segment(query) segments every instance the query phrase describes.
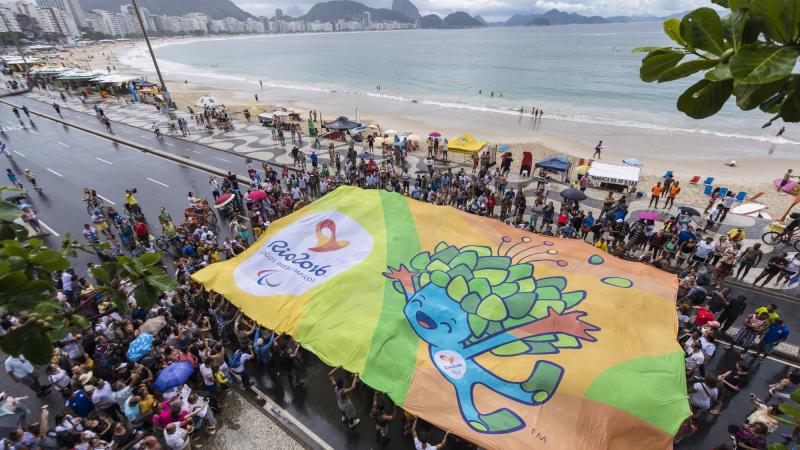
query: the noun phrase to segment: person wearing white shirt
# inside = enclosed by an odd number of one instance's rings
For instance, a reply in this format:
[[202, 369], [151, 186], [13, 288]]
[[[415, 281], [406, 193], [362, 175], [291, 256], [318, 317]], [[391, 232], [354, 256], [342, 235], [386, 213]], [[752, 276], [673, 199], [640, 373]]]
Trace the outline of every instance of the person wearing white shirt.
[[698, 243], [695, 253], [692, 258], [692, 265], [701, 264], [705, 264], [711, 254], [715, 253], [716, 247], [713, 241], [713, 238], [709, 237], [704, 240]]
[[182, 450], [190, 448], [190, 437], [187, 431], [181, 427], [177, 426], [176, 422], [168, 424], [164, 430], [164, 440], [167, 446], [172, 450]]
[[718, 381], [715, 375], [707, 375], [703, 382], [694, 383], [689, 390], [689, 400], [692, 407], [696, 414], [703, 410], [708, 409], [711, 405], [712, 400], [717, 400], [718, 396], [718, 391], [717, 389]]
[[687, 378], [691, 376], [696, 370], [699, 366], [703, 364], [705, 357], [702, 352], [702, 346], [699, 340], [692, 344], [691, 349], [689, 356], [685, 358], [685, 365]]
[[42, 387], [38, 379], [38, 373], [29, 361], [22, 355], [17, 356], [9, 356], [5, 361], [4, 365], [7, 372], [15, 382], [24, 384], [36, 392], [38, 397], [44, 395], [49, 391], [50, 386]]

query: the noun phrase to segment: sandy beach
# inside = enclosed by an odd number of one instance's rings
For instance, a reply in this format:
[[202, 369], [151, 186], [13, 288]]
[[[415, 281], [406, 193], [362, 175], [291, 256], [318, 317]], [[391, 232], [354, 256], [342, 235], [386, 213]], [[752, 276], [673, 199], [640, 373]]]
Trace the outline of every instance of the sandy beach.
[[[353, 118], [358, 107], [361, 120], [379, 124], [384, 129], [394, 129], [424, 135], [435, 130], [451, 138], [467, 133], [489, 140], [494, 144], [509, 145], [518, 165], [523, 151], [532, 151], [535, 161], [553, 154], [567, 154], [575, 160], [590, 158], [598, 141], [604, 140], [603, 162], [618, 163], [625, 158], [637, 158], [644, 163], [639, 189], [647, 192], [666, 170], [672, 170], [684, 187], [677, 202], [705, 208], [707, 201], [700, 186], [690, 186], [687, 181], [693, 176], [714, 177], [717, 184], [736, 192], [744, 191], [751, 195], [764, 192], [757, 202], [768, 207], [768, 212], [775, 217], [781, 217], [793, 199], [791, 195], [776, 192], [771, 180], [782, 176], [788, 167], [799, 170], [797, 156], [800, 146], [790, 141], [773, 143], [758, 139], [725, 137], [712, 134], [626, 127], [605, 124], [579, 123], [546, 116], [536, 122], [528, 115], [488, 112], [465, 108], [445, 108], [420, 102], [400, 102], [382, 97], [341, 92], [312, 92], [305, 90], [259, 86], [257, 81], [222, 79], [214, 74], [209, 67], [209, 72], [177, 73], [162, 70], [171, 95], [181, 109], [191, 106], [201, 95], [212, 95], [228, 105], [269, 110], [272, 105], [282, 105], [307, 111], [316, 110], [327, 120], [343, 115]], [[119, 72], [146, 76], [151, 81], [158, 81], [154, 71], [127, 65], [132, 53], [142, 54], [144, 41], [129, 41], [94, 45], [72, 50], [66, 58], [74, 64], [95, 69], [113, 67]], [[153, 40], [157, 52], [158, 46], [186, 41], [185, 37]], [[738, 162], [734, 169], [724, 164], [733, 158]], [[760, 123], [765, 118], [753, 112], [753, 121]]]

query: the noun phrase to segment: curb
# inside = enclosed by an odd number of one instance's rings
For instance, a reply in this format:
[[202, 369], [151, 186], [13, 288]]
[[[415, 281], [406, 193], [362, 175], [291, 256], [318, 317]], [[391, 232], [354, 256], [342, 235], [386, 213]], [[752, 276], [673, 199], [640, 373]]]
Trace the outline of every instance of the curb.
[[[187, 157], [180, 156], [137, 143], [120, 137], [116, 135], [103, 132], [90, 128], [47, 114], [31, 110], [31, 114], [54, 122], [77, 129], [114, 142], [120, 144], [184, 165], [188, 166], [223, 177], [227, 176], [228, 172], [213, 166], [193, 160]], [[249, 184], [250, 179], [236, 173], [237, 178], [240, 183]], [[19, 108], [20, 106], [4, 100], [0, 100], [0, 103]]]

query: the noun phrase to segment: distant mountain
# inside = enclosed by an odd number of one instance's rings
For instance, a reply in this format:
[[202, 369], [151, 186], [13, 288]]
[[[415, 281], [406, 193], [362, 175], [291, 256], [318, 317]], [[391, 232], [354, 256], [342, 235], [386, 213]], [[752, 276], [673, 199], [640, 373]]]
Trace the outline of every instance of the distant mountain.
[[534, 19], [527, 25], [534, 26], [547, 26], [551, 25], [550, 21], [548, 19], [541, 17]]
[[413, 20], [419, 19], [422, 17], [419, 12], [416, 6], [409, 0], [393, 0], [391, 10], [402, 14]]
[[[229, 0], [139, 0], [138, 5], [142, 8], [148, 9], [152, 14], [178, 16], [193, 12], [203, 12], [213, 19], [223, 19], [227, 17], [233, 17], [242, 20], [252, 17], [249, 13], [245, 12]], [[84, 10], [98, 9], [119, 12], [120, 6], [131, 4], [130, 0], [79, 0]]]
[[483, 27], [486, 25], [465, 12], [461, 11], [457, 11], [446, 16], [443, 21], [443, 28], [462, 28]]
[[329, 22], [339, 20], [361, 20], [362, 14], [366, 11], [370, 12], [372, 22], [391, 21], [406, 23], [412, 23], [415, 21], [403, 14], [398, 12], [383, 8], [379, 9], [371, 8], [363, 4], [349, 0], [335, 0], [314, 5], [306, 14], [297, 19], [310, 22], [317, 20], [325, 22]]
[[[552, 9], [542, 14], [515, 14], [504, 23], [508, 26], [544, 25], [545, 20], [551, 25], [586, 24], [613, 23], [619, 23], [642, 22], [662, 20], [662, 18], [650, 15], [618, 16], [614, 16], [605, 18], [598, 16], [585, 16], [580, 14], [563, 12], [556, 9]], [[681, 13], [681, 15], [673, 15], [676, 17], [681, 17], [687, 13]]]
[[443, 27], [443, 21], [441, 17], [435, 14], [428, 14], [430, 15], [423, 16], [420, 20], [420, 27], [424, 29], [438, 29]]
[[487, 24], [486, 20], [481, 17], [480, 15], [477, 15], [473, 18], [480, 22], [484, 25], [488, 25]]

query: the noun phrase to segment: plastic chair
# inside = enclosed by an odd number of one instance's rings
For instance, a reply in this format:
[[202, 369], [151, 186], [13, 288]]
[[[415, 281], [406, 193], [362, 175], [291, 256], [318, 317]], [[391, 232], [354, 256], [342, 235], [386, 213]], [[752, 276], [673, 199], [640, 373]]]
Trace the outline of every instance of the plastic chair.
[[728, 188], [721, 188], [718, 194], [720, 198], [721, 197], [725, 197], [729, 190]]
[[740, 202], [744, 201], [747, 196], [747, 193], [743, 191], [741, 191], [736, 195], [736, 199], [739, 203]]
[[700, 176], [693, 176], [689, 181], [690, 184], [697, 184], [699, 182], [700, 178]]
[[713, 186], [711, 185], [706, 185], [704, 190], [703, 194], [707, 196], [711, 196], [713, 190]]
[[705, 185], [712, 185], [715, 180], [713, 177], [709, 177], [702, 183]]

